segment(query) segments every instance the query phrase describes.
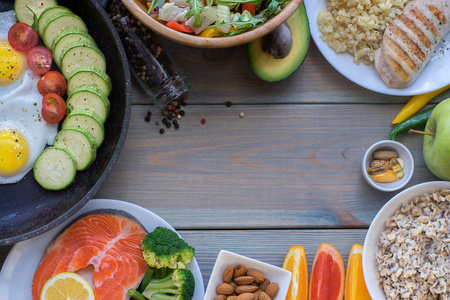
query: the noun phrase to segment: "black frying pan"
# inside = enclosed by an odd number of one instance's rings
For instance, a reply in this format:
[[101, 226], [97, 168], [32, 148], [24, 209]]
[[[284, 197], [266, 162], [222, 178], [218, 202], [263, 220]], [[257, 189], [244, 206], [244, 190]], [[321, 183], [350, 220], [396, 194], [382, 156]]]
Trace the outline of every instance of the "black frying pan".
[[[61, 191], [48, 191], [39, 186], [34, 180], [32, 170], [18, 184], [0, 185], [0, 245], [9, 245], [32, 237], [42, 233], [58, 225], [79, 210], [87, 201], [93, 197], [115, 164], [123, 145], [128, 127], [131, 113], [131, 80], [125, 53], [119, 38], [109, 18], [99, 3], [94, 0], [58, 0], [58, 4], [69, 8], [83, 19], [97, 44], [104, 54], [107, 62], [107, 72], [111, 78], [113, 88], [109, 97], [111, 104], [111, 110], [110, 115], [105, 124], [105, 140], [98, 150], [96, 160], [86, 171], [78, 172], [74, 183], [66, 189]], [[0, 12], [13, 9], [14, 0], [0, 0]]]

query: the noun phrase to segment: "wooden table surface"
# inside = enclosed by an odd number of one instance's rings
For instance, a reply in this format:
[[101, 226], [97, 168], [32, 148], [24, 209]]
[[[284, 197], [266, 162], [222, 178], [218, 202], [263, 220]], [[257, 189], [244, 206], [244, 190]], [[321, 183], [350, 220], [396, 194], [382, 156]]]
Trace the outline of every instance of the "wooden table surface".
[[[174, 226], [196, 250], [196, 255], [206, 288], [216, 257], [221, 249], [233, 251], [280, 267], [288, 250], [293, 245], [304, 245], [310, 268], [316, 250], [321, 243], [330, 243], [338, 249], [346, 262], [351, 246], [356, 243], [362, 244], [371, 221], [379, 210], [396, 193], [384, 193], [371, 188], [364, 180], [361, 173], [361, 163], [364, 153], [371, 144], [388, 138], [392, 120], [409, 98], [383, 95], [365, 89], [351, 82], [335, 70], [320, 53], [312, 40], [307, 58], [301, 67], [291, 76], [280, 82], [268, 83], [257, 78], [248, 64], [245, 46], [223, 49], [203, 49], [184, 46], [165, 40], [167, 49], [190, 82], [185, 116], [180, 121], [180, 129], [170, 128], [162, 136], [154, 122], [160, 120], [150, 98], [146, 96], [137, 83], [133, 80], [133, 103], [131, 120], [126, 141], [117, 163], [95, 198], [119, 199], [142, 206], [157, 214]], [[426, 167], [422, 155], [422, 136], [406, 134], [397, 139], [412, 151], [415, 161], [415, 172], [407, 187], [423, 182], [437, 180]], [[0, 267], [4, 261], [11, 247], [0, 247]], [[151, 123], [143, 121], [148, 110], [154, 112]], [[443, 93], [435, 101], [449, 97], [450, 93]], [[231, 108], [225, 105], [230, 100]]]

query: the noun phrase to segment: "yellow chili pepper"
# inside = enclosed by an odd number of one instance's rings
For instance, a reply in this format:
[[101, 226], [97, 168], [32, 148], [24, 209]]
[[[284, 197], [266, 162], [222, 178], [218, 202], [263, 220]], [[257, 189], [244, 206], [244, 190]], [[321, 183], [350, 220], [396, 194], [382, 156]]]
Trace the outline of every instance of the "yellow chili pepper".
[[406, 104], [403, 108], [398, 114], [392, 122], [392, 124], [397, 124], [402, 122], [410, 117], [420, 110], [424, 106], [432, 99], [446, 90], [450, 89], [450, 85], [449, 85], [437, 90], [423, 94], [413, 96]]
[[207, 28], [200, 33], [199, 36], [202, 37], [210, 38], [214, 37], [223, 36], [219, 29], [216, 27], [209, 27], [211, 28]]

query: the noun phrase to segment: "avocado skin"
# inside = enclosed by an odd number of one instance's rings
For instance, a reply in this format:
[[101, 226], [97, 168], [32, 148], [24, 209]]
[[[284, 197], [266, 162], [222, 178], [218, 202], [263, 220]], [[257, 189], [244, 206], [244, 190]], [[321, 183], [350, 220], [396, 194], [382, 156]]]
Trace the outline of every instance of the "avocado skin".
[[264, 52], [262, 46], [262, 37], [248, 44], [247, 49], [248, 60], [253, 71], [259, 78], [265, 81], [272, 82], [283, 80], [296, 71], [301, 65], [305, 59], [309, 48], [310, 40], [310, 35], [309, 24], [304, 3], [302, 3], [300, 7], [294, 12], [292, 16], [287, 19], [287, 22], [292, 32], [293, 44], [291, 52], [284, 58], [276, 59], [271, 55]]

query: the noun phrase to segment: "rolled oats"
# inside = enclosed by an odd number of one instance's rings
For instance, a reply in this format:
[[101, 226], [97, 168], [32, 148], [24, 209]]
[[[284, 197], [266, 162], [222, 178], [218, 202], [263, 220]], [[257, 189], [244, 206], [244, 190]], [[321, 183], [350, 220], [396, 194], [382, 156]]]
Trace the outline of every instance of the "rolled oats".
[[384, 291], [387, 299], [450, 299], [450, 286], [446, 275], [450, 272], [450, 235], [449, 231], [450, 221], [450, 211], [448, 207], [450, 200], [450, 190], [439, 190], [432, 193], [418, 196], [413, 200], [406, 203], [390, 218], [386, 222], [386, 227], [380, 238], [376, 255], [378, 266], [377, 276], [379, 285]]

